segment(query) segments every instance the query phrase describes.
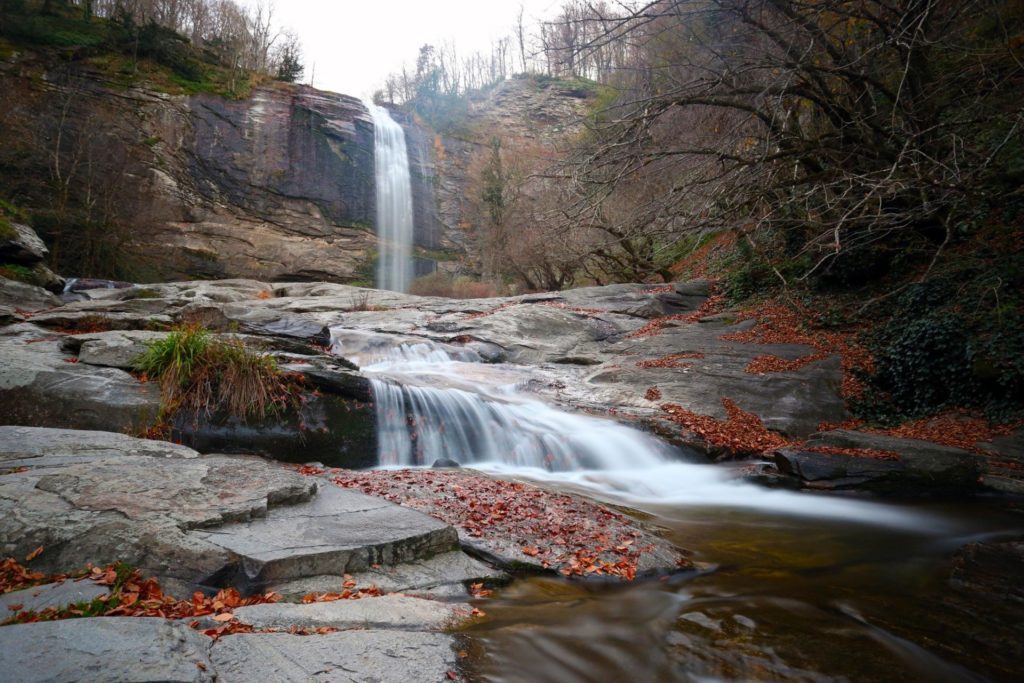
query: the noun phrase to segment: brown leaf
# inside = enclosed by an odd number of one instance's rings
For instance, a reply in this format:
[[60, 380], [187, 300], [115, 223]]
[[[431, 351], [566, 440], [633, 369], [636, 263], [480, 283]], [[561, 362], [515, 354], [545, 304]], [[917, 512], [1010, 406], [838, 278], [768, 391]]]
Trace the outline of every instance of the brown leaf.
[[43, 552], [44, 548], [43, 546], [39, 546], [34, 550], [27, 555], [24, 562], [31, 562], [36, 558]]
[[213, 617], [213, 620], [220, 623], [227, 622], [235, 618], [234, 614], [229, 612], [225, 612], [217, 615]]

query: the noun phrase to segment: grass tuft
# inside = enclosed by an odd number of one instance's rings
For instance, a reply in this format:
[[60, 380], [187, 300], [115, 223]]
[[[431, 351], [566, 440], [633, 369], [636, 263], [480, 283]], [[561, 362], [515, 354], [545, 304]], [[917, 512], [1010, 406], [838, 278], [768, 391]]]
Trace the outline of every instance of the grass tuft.
[[239, 340], [227, 340], [214, 337], [207, 329], [197, 325], [186, 325], [174, 329], [167, 337], [151, 343], [135, 364], [137, 370], [159, 381], [162, 399], [162, 415], [165, 419], [182, 411], [198, 417], [235, 417], [244, 420], [280, 415], [299, 405], [301, 390], [296, 380], [282, 372], [273, 358], [250, 350]]

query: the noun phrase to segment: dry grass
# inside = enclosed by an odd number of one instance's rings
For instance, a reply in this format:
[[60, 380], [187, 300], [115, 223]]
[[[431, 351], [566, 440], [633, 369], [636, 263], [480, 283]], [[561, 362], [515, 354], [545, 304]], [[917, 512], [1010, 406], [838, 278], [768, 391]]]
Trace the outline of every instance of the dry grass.
[[159, 381], [162, 399], [162, 411], [165, 417], [184, 411], [192, 415], [237, 417], [244, 420], [279, 415], [298, 405], [301, 390], [296, 380], [282, 372], [273, 358], [249, 350], [240, 340], [216, 338], [201, 326], [187, 325], [176, 329], [163, 339], [152, 343], [136, 363], [136, 369]]

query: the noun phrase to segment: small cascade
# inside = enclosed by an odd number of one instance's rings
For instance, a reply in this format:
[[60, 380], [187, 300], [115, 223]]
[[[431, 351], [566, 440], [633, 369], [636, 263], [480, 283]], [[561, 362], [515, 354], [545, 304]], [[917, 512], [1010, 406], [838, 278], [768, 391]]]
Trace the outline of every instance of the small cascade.
[[364, 102], [374, 121], [374, 143], [376, 202], [376, 227], [378, 239], [378, 261], [376, 282], [377, 288], [406, 293], [413, 277], [412, 252], [414, 220], [409, 164], [404, 129], [390, 117], [388, 110], [369, 102]]
[[679, 505], [754, 509], [789, 515], [856, 520], [860, 522], [915, 529], [937, 524], [933, 518], [881, 504], [768, 489], [736, 479], [727, 468], [682, 462], [675, 451], [654, 437], [611, 420], [559, 410], [523, 390], [535, 370], [513, 366], [483, 364], [474, 352], [451, 346], [337, 328], [333, 333], [333, 351], [356, 362], [372, 381], [378, 422], [379, 466], [429, 466], [438, 460], [450, 460], [502, 476], [523, 477], [586, 493], [614, 502], [632, 504]]

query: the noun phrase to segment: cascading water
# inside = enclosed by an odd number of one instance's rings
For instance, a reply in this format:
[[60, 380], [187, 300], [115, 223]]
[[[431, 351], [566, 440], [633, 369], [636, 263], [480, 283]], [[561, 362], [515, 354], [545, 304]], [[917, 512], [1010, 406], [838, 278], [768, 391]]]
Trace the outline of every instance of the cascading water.
[[412, 276], [412, 252], [414, 217], [408, 157], [404, 129], [391, 118], [387, 110], [370, 102], [364, 102], [374, 121], [374, 142], [376, 201], [376, 227], [378, 239], [378, 262], [376, 280], [377, 288], [401, 292], [408, 291]]
[[680, 462], [672, 450], [653, 437], [610, 420], [558, 410], [521, 389], [530, 375], [524, 367], [484, 365], [472, 351], [423, 342], [388, 344], [385, 338], [344, 330], [334, 330], [334, 351], [355, 361], [372, 381], [378, 423], [379, 463], [383, 466], [429, 466], [440, 458], [499, 474], [532, 479], [583, 490], [591, 494], [622, 502], [758, 509], [784, 514], [843, 519], [908, 528], [936, 527], [936, 519], [905, 510], [875, 503], [767, 489], [735, 479], [727, 470], [715, 466]]

